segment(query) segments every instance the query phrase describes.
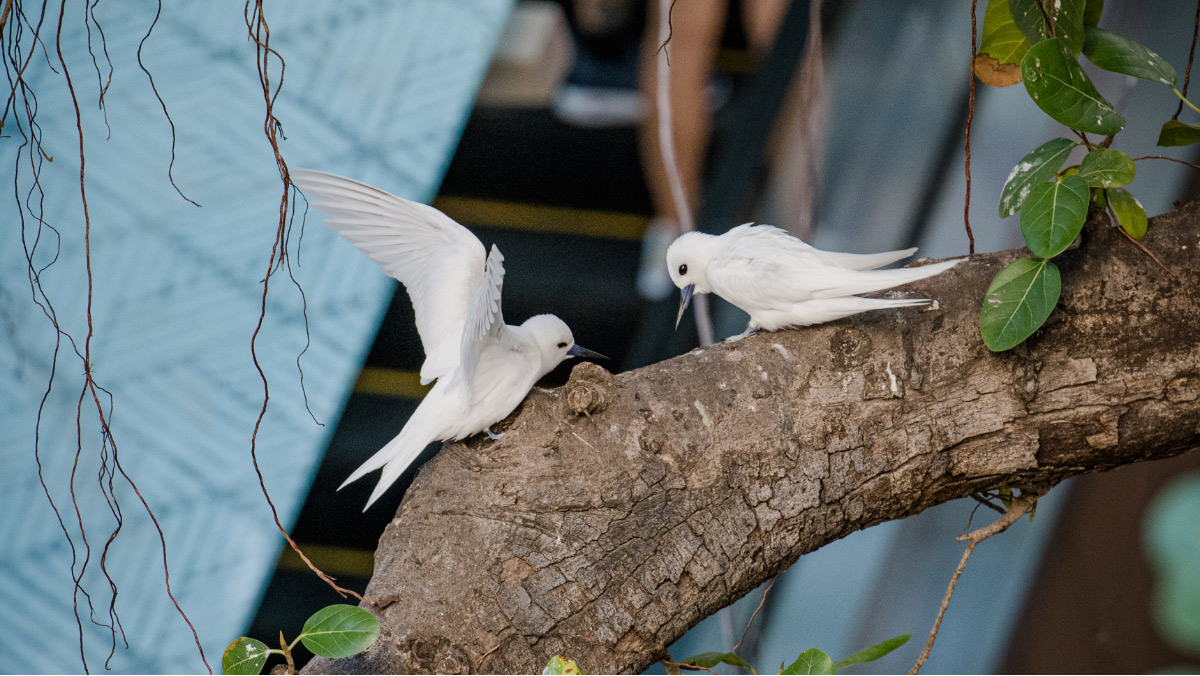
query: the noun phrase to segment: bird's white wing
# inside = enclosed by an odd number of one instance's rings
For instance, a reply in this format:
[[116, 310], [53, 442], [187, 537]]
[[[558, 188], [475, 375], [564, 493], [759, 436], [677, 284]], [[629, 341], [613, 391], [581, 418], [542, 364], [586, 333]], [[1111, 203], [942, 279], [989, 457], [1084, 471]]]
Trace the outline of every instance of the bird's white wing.
[[817, 250], [825, 259], [845, 268], [856, 270], [871, 270], [908, 257], [916, 253], [917, 247], [907, 249], [871, 254], [861, 254], [834, 252]]
[[420, 374], [422, 383], [427, 383], [452, 371], [459, 365], [463, 329], [473, 295], [484, 276], [485, 250], [481, 242], [468, 230], [441, 212], [429, 206], [401, 198], [355, 180], [315, 170], [295, 169], [290, 171], [291, 179], [312, 202], [312, 206], [326, 214], [325, 223], [382, 267], [383, 271], [405, 285], [412, 303], [417, 327], [426, 355]]
[[471, 300], [463, 329], [460, 346], [460, 371], [468, 388], [473, 388], [475, 374], [481, 353], [488, 341], [497, 340], [505, 325], [502, 314], [501, 298], [504, 273], [503, 256], [497, 247], [493, 245], [487, 259], [484, 272]]
[[797, 238], [786, 231], [774, 226], [746, 223], [731, 229], [721, 239], [745, 243], [758, 243], [763, 246], [775, 247], [788, 252], [792, 255], [806, 256], [810, 254], [825, 262], [841, 267], [853, 270], [871, 270], [913, 255], [919, 249], [915, 247], [899, 250], [868, 254], [845, 253], [820, 250]]
[[[934, 272], [917, 268], [886, 270], [857, 269], [842, 264], [837, 255], [816, 249], [782, 230], [769, 226], [740, 226], [721, 236], [722, 244], [711, 260], [707, 269], [708, 280], [718, 294], [747, 311], [756, 309], [769, 310], [813, 299], [836, 298], [884, 289], [928, 276]], [[863, 259], [849, 259], [853, 264], [874, 265], [902, 252], [890, 252]]]

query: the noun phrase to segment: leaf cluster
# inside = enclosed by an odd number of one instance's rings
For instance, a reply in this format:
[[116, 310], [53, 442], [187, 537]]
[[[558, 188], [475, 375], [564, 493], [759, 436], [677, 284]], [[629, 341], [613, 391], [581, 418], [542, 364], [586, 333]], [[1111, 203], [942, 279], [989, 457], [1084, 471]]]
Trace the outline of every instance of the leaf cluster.
[[[814, 648], [803, 651], [793, 663], [785, 666], [781, 663], [779, 674], [784, 675], [809, 674], [835, 674], [850, 666], [879, 659], [904, 644], [912, 637], [909, 633], [882, 642], [835, 661], [824, 651]], [[733, 652], [706, 652], [684, 659], [678, 663], [679, 668], [691, 670], [709, 670], [722, 663], [745, 668], [753, 674], [757, 674], [753, 667]]]
[[380, 634], [381, 629], [378, 620], [369, 612], [359, 607], [343, 604], [336, 604], [324, 608], [316, 612], [306, 621], [299, 636], [289, 644], [280, 632], [280, 649], [269, 649], [265, 643], [249, 637], [239, 637], [226, 648], [222, 658], [222, 667], [225, 674], [254, 676], [260, 674], [270, 654], [281, 654], [286, 659], [289, 673], [295, 673], [291, 653], [297, 643], [303, 643], [313, 654], [329, 658], [340, 658], [352, 656], [368, 648]]
[[[1007, 86], [1022, 82], [1029, 96], [1045, 114], [1076, 132], [1081, 140], [1054, 138], [1029, 153], [1013, 168], [1002, 190], [998, 210], [1001, 219], [1020, 213], [1020, 229], [1032, 256], [1016, 260], [1000, 271], [987, 289], [981, 310], [980, 327], [984, 343], [993, 351], [1005, 351], [1023, 342], [1048, 319], [1061, 294], [1061, 276], [1052, 259], [1067, 250], [1080, 234], [1091, 205], [1111, 213], [1118, 226], [1133, 240], [1144, 237], [1149, 222], [1144, 208], [1125, 187], [1135, 179], [1135, 160], [1110, 145], [1127, 122], [1091, 82], [1079, 61], [1080, 54], [1101, 69], [1165, 85], [1200, 114], [1176, 87], [1177, 73], [1167, 61], [1141, 44], [1098, 27], [1104, 0], [988, 0], [979, 52], [975, 57], [976, 73], [985, 84]], [[1160, 131], [1159, 145], [1184, 145], [1200, 141], [1200, 125], [1168, 120]], [[1080, 163], [1064, 167], [1069, 156], [1079, 145], [1088, 149]], [[1086, 134], [1100, 134], [1107, 138], [1094, 145]]]

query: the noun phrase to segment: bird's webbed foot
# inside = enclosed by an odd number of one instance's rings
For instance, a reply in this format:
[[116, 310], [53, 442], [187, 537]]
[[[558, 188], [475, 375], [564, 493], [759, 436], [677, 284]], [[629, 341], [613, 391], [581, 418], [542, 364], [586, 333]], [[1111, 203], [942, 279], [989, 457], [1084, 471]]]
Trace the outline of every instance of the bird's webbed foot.
[[494, 441], [500, 440], [506, 432], [504, 430], [498, 434], [491, 431], [490, 426], [483, 430], [487, 433], [488, 437]]

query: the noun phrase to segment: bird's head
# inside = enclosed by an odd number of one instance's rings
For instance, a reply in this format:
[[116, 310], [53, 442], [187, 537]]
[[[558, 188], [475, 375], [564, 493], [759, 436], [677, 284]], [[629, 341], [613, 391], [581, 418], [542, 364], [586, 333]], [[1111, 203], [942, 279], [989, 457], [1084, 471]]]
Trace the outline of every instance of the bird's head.
[[713, 235], [697, 232], [688, 232], [677, 238], [668, 249], [666, 257], [669, 275], [672, 281], [681, 291], [681, 300], [676, 325], [677, 327], [694, 293], [707, 293], [711, 292], [706, 273], [716, 239]]
[[545, 314], [532, 317], [522, 324], [537, 345], [541, 354], [543, 371], [543, 375], [553, 369], [564, 360], [576, 356], [595, 358], [607, 358], [600, 354], [576, 345], [571, 330], [564, 321], [552, 314]]

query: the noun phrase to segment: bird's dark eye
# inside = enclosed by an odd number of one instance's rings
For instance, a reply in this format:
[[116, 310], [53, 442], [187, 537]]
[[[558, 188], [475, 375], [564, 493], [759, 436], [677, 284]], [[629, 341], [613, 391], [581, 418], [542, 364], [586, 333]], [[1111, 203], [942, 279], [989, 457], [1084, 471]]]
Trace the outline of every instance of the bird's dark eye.
[[559, 342], [557, 346], [559, 349], [566, 348], [568, 344], [565, 342]]
[[688, 270], [688, 266], [685, 264], [683, 264], [679, 266], [678, 271], [681, 276], [682, 276], [686, 275]]

